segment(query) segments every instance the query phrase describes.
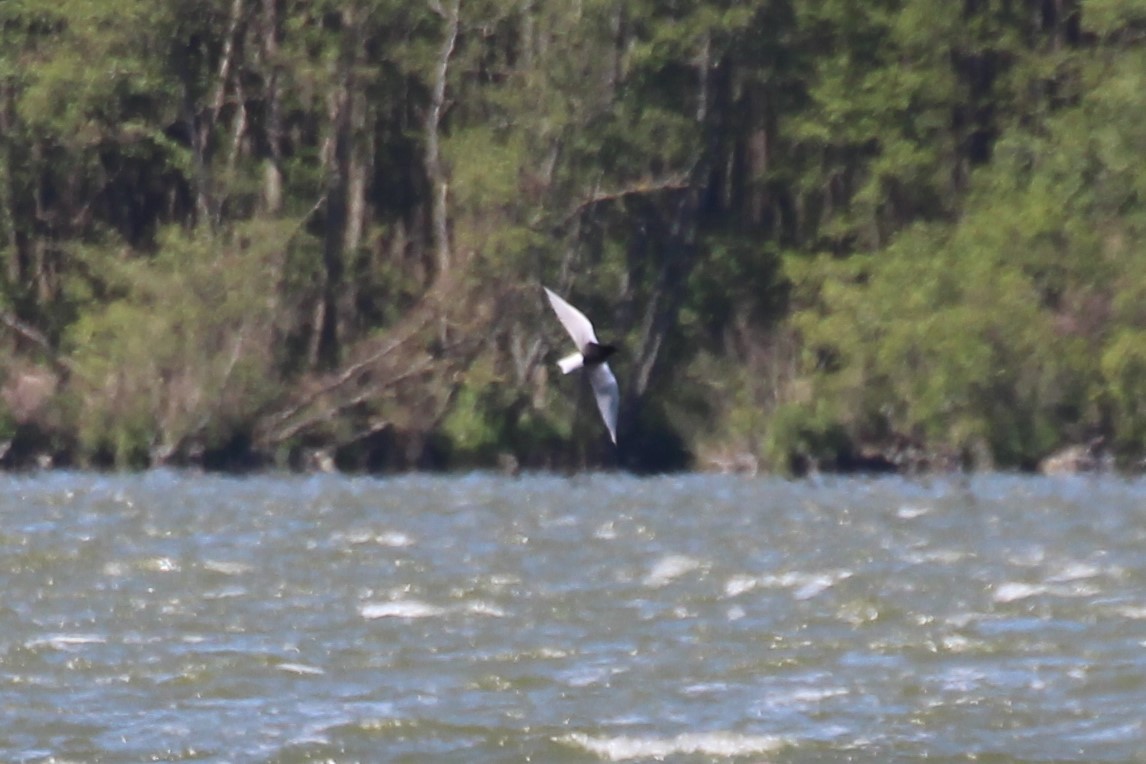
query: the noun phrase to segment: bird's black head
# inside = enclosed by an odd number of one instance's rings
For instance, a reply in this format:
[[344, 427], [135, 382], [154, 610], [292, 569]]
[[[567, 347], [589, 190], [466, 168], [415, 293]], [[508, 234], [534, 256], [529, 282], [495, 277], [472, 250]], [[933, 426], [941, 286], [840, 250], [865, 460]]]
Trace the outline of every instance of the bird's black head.
[[613, 345], [607, 345], [595, 343], [589, 343], [583, 352], [584, 361], [585, 365], [589, 366], [602, 363], [612, 355], [617, 352], [618, 348]]

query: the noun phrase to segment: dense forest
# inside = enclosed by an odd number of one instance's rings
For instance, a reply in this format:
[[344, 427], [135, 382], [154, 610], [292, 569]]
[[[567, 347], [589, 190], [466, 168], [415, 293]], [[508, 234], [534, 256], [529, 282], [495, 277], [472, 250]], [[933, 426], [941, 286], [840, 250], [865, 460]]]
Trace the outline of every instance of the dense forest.
[[[156, 465], [332, 467], [361, 470], [519, 465], [530, 469], [594, 465], [648, 471], [747, 462], [778, 471], [888, 464], [1028, 468], [1062, 445], [1097, 442], [1127, 465], [1143, 458], [1146, 427], [1146, 3], [1138, 0], [230, 0], [3, 0], [0, 12], [0, 444], [3, 463], [135, 468]], [[623, 390], [618, 448], [614, 449], [576, 375], [562, 377], [552, 362], [570, 347], [544, 300], [543, 283], [584, 309], [620, 351], [612, 364]]]

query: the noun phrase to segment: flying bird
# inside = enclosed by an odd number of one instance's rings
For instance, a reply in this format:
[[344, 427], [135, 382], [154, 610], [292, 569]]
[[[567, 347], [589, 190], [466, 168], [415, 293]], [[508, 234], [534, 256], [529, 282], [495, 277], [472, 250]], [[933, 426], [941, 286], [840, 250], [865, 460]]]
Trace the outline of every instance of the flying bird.
[[555, 313], [577, 347], [577, 352], [559, 360], [558, 365], [563, 373], [567, 374], [582, 367], [586, 369], [597, 404], [612, 441], [616, 445], [616, 427], [620, 397], [618, 383], [605, 360], [617, 351], [617, 347], [598, 343], [592, 324], [584, 314], [547, 288], [543, 287]]

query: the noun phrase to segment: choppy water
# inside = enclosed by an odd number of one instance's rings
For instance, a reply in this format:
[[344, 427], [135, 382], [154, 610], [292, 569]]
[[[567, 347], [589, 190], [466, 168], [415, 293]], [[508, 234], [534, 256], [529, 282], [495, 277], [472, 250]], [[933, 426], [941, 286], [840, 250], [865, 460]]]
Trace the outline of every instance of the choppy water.
[[1143, 761], [1146, 752], [1146, 483], [1115, 479], [979, 476], [966, 481], [844, 480], [807, 482], [704, 476], [639, 479], [621, 476], [339, 478], [275, 476], [235, 479], [158, 472], [134, 476], [55, 474], [0, 477], [0, 760], [9, 761], [621, 761]]

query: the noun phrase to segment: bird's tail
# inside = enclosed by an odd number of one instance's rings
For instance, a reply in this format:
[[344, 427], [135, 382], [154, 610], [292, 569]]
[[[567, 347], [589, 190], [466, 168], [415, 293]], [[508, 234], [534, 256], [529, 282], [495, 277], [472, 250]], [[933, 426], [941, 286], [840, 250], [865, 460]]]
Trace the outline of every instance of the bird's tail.
[[557, 363], [563, 373], [567, 374], [583, 366], [584, 360], [583, 356], [579, 351], [559, 360]]

